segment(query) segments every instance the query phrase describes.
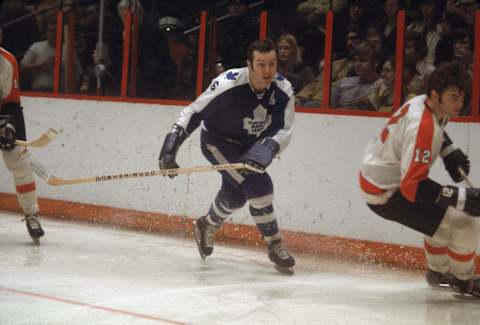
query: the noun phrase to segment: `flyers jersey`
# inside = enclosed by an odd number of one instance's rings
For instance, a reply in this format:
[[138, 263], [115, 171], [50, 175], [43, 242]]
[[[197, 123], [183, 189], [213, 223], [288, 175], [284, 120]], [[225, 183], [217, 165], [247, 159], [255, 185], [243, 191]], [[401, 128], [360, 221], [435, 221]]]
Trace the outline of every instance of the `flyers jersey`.
[[380, 195], [390, 190], [399, 190], [408, 201], [417, 202], [417, 192], [419, 183], [427, 178], [431, 167], [440, 153], [443, 140], [443, 128], [446, 122], [438, 120], [426, 103], [427, 95], [421, 95], [413, 98], [402, 106], [390, 119], [380, 133], [370, 140], [364, 152], [360, 173], [360, 187], [363, 192], [372, 195]]
[[0, 47], [0, 93], [1, 107], [3, 104], [10, 103], [20, 104], [19, 74], [18, 64], [14, 56], [9, 52], [3, 48]]

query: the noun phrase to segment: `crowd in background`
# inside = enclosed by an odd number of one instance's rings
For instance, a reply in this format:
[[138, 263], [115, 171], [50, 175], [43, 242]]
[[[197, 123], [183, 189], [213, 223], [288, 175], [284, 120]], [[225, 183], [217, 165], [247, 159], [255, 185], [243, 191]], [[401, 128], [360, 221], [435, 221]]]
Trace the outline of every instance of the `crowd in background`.
[[[60, 91], [85, 94], [119, 95], [122, 76], [125, 13], [133, 8], [138, 19], [138, 50], [130, 56], [136, 59], [135, 88], [128, 91], [131, 97], [189, 99], [194, 99], [197, 62], [199, 11], [205, 10], [217, 20], [216, 29], [209, 28], [209, 33], [216, 31], [216, 38], [207, 41], [206, 78], [211, 78], [228, 69], [245, 65], [245, 55], [248, 44], [259, 37], [260, 25], [259, 12], [265, 9], [268, 13], [268, 37], [276, 41], [279, 52], [279, 72], [290, 80], [296, 94], [297, 105], [314, 108], [323, 107], [323, 75], [326, 13], [331, 8], [334, 14], [334, 23], [330, 107], [388, 112], [392, 111], [398, 10], [406, 10], [406, 22], [403, 70], [403, 100], [425, 92], [424, 80], [441, 63], [459, 60], [472, 73], [474, 36], [474, 13], [480, 6], [476, 0], [266, 0], [262, 1], [248, 0], [198, 1], [106, 0], [102, 44], [98, 42], [99, 1], [47, 0], [43, 1], [9, 0], [1, 3], [0, 22], [2, 29], [2, 46], [13, 53], [19, 62], [23, 90], [49, 92], [53, 90], [57, 11], [64, 10], [66, 24], [75, 23], [75, 54], [68, 56], [64, 42], [61, 69]], [[67, 56], [74, 71], [68, 84], [65, 77]], [[470, 95], [461, 114], [466, 115], [470, 113]], [[15, 23], [8, 24], [20, 17], [28, 17]]]

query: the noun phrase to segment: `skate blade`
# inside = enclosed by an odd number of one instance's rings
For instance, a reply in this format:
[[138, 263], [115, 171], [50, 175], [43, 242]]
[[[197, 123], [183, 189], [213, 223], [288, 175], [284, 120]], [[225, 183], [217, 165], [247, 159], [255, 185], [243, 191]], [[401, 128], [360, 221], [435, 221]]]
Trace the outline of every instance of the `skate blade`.
[[34, 245], [38, 246], [40, 245], [40, 241], [39, 238], [35, 237], [31, 237], [32, 240]]
[[434, 284], [428, 283], [429, 287], [432, 289], [442, 291], [447, 290], [451, 290], [451, 286], [448, 284]]
[[457, 293], [453, 295], [454, 297], [455, 298], [459, 300], [470, 301], [476, 301], [480, 303], [480, 297], [468, 294], [463, 294]]
[[195, 237], [196, 245], [197, 243], [197, 248], [201, 258], [202, 258], [204, 261], [206, 257], [205, 254], [204, 255], [201, 248], [200, 239], [200, 234], [197, 226], [197, 222], [195, 221], [193, 221], [193, 232]]
[[293, 275], [294, 274], [294, 270], [293, 267], [286, 267], [275, 265], [274, 264], [274, 268], [279, 272], [283, 274], [289, 275]]

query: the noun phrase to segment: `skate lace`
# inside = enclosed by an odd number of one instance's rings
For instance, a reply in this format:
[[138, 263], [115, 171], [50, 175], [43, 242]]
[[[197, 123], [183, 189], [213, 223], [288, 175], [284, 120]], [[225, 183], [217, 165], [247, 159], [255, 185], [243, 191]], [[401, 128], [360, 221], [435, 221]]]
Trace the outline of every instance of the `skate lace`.
[[209, 224], [210, 223], [206, 223], [205, 225], [204, 223], [204, 231], [203, 236], [204, 238], [205, 246], [212, 247], [213, 247], [214, 237], [215, 239], [215, 234], [217, 227], [214, 226]]
[[30, 228], [33, 229], [40, 229], [40, 227], [39, 223], [36, 219], [35, 217], [31, 216], [24, 216], [26, 217], [22, 219], [22, 223], [24, 220]]
[[273, 245], [272, 248], [272, 250], [280, 259], [285, 260], [289, 258], [290, 256], [287, 250], [283, 247], [279, 245]]

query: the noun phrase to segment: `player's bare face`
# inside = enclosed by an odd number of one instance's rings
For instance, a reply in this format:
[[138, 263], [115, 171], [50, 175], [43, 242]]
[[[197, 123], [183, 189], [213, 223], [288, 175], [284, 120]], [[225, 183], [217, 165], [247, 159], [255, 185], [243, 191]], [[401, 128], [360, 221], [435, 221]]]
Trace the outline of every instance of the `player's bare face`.
[[276, 53], [273, 49], [272, 51], [268, 52], [261, 53], [257, 51], [253, 51], [253, 62], [248, 61], [248, 65], [251, 85], [255, 90], [259, 92], [263, 92], [271, 83], [277, 72], [277, 57]]
[[438, 109], [439, 113], [443, 116], [455, 117], [459, 115], [462, 107], [464, 103], [465, 93], [461, 91], [455, 87], [450, 87], [445, 90], [439, 98], [438, 103]]

